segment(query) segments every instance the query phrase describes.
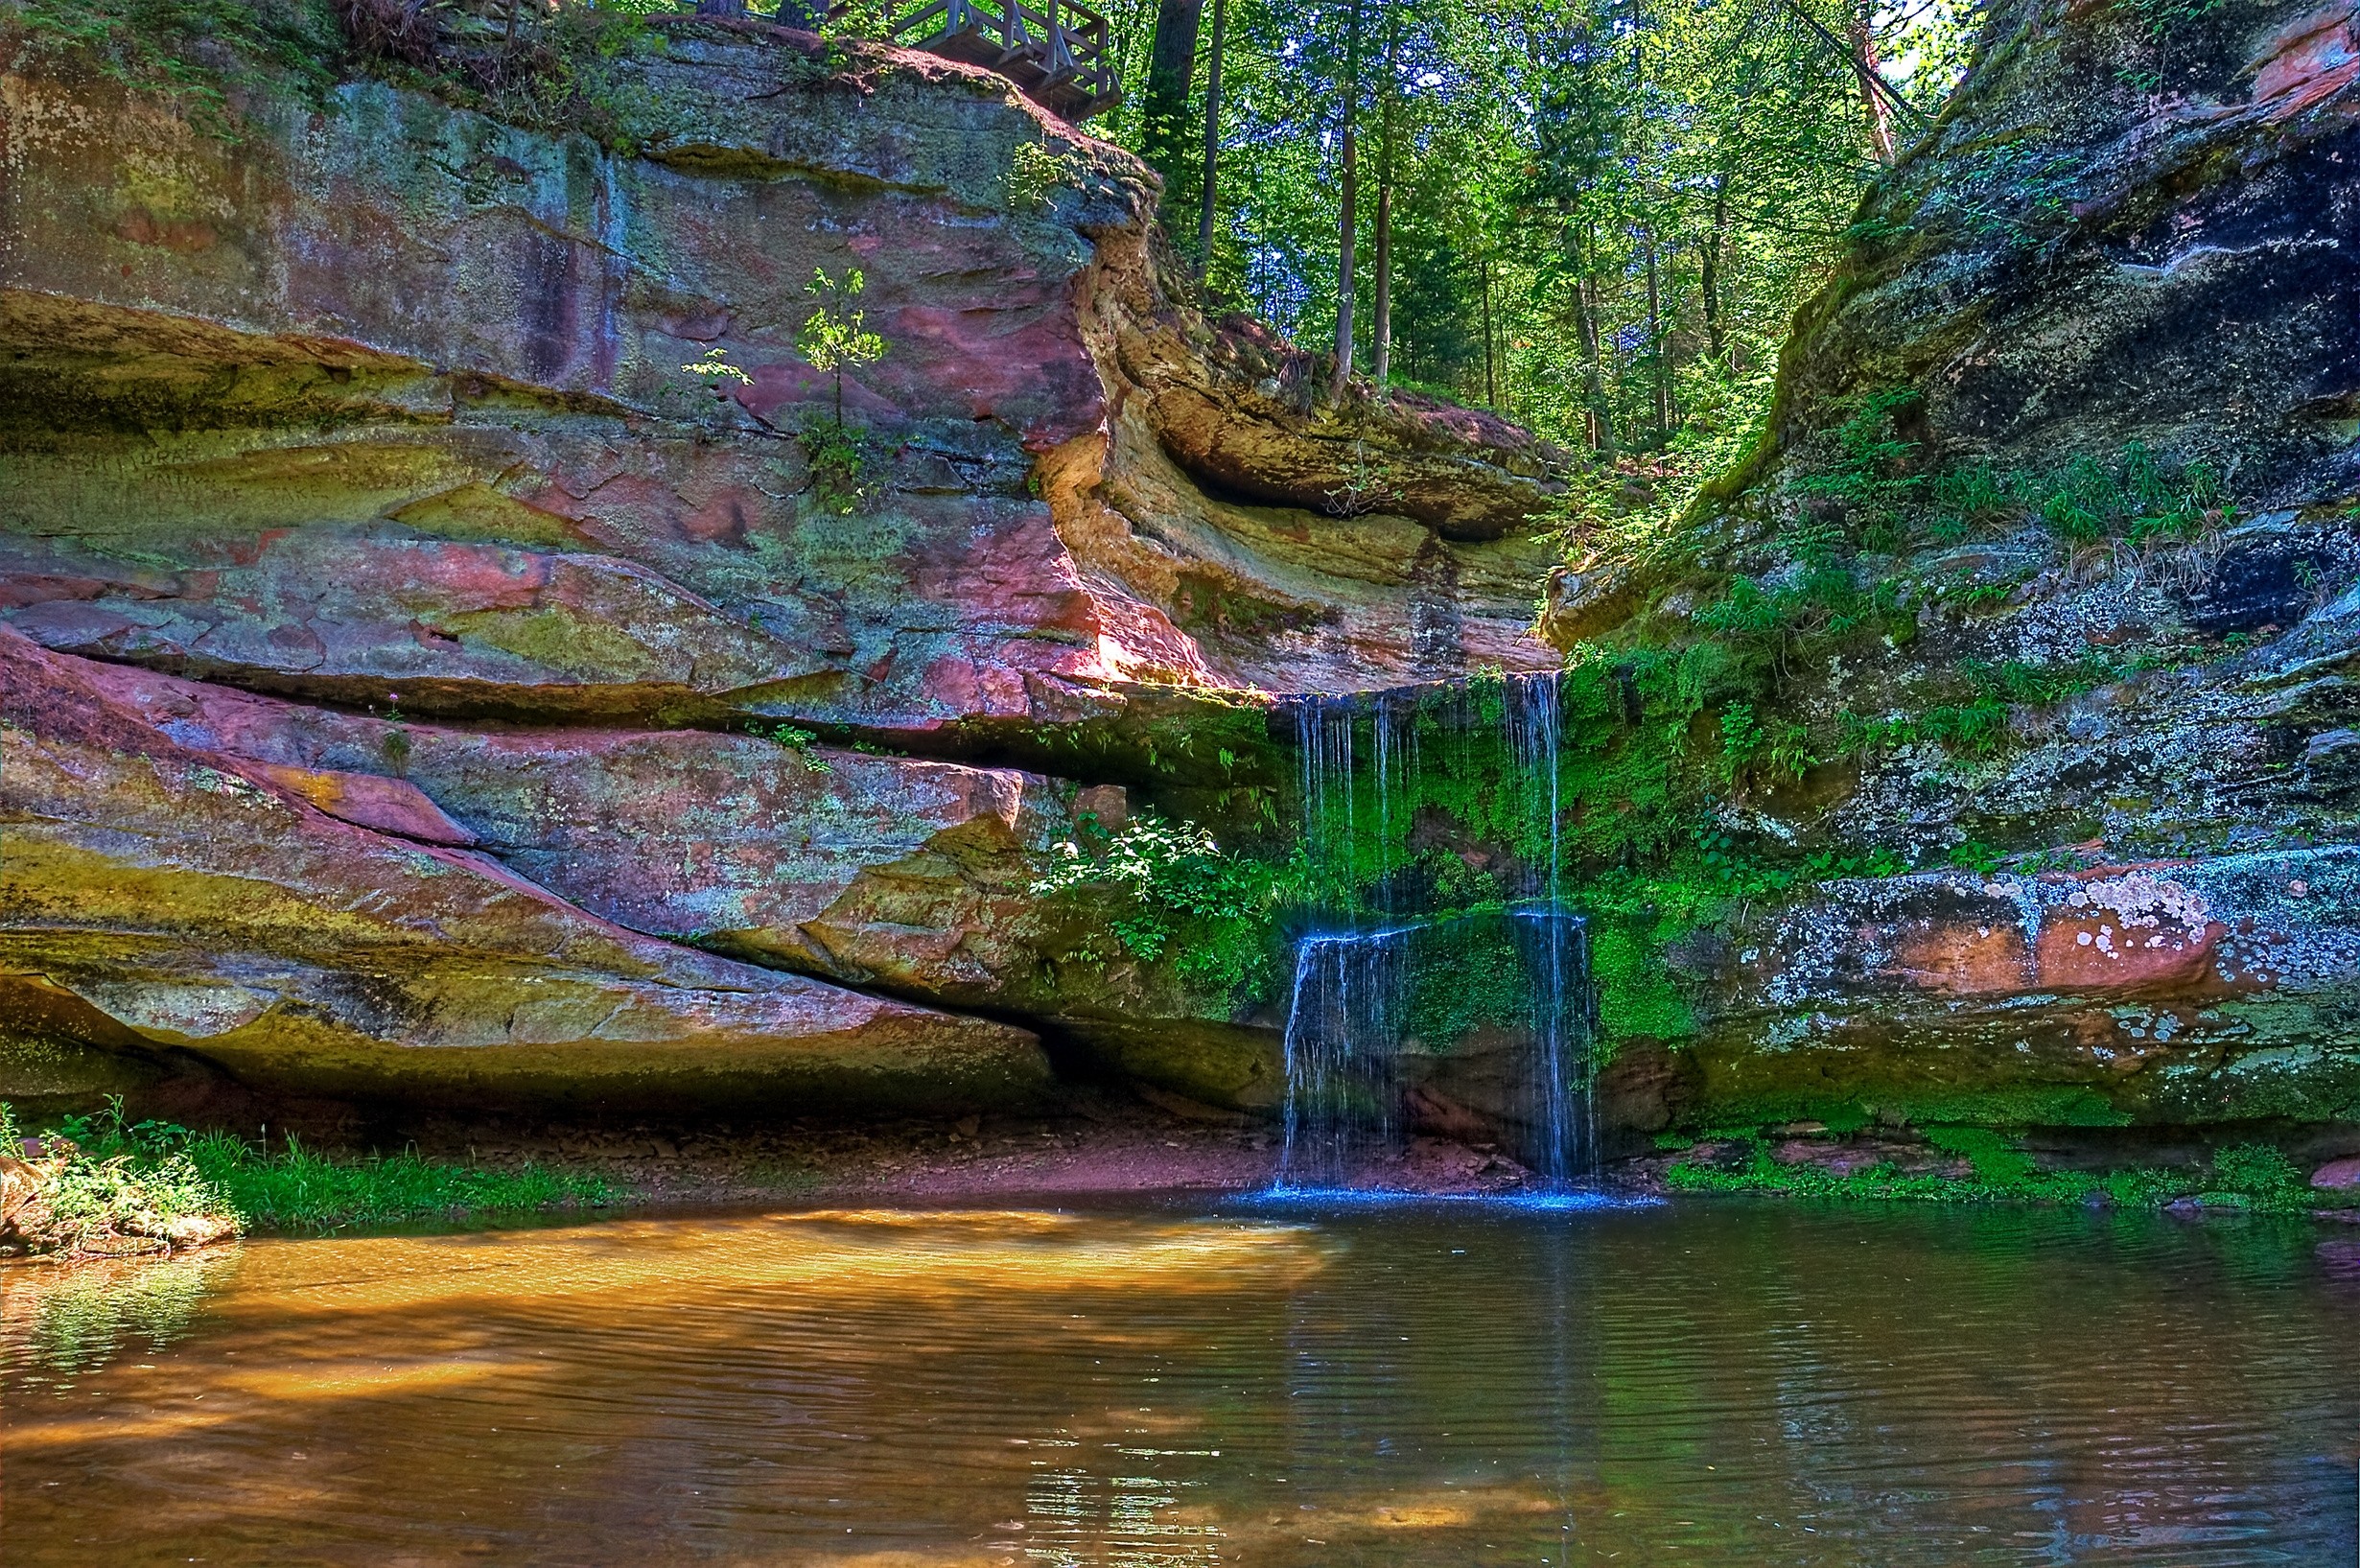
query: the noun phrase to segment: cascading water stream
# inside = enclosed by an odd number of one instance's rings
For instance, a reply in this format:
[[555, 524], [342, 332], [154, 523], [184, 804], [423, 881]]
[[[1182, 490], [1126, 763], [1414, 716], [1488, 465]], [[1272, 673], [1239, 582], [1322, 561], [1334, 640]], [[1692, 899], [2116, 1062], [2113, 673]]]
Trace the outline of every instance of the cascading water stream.
[[[1304, 697], [1296, 705], [1304, 851], [1310, 867], [1315, 929], [1297, 940], [1284, 1042], [1287, 1090], [1279, 1187], [1294, 1190], [1349, 1185], [1402, 1151], [1406, 1135], [1404, 1056], [1433, 1044], [1410, 1041], [1412, 993], [1421, 984], [1450, 989], [1460, 976], [1420, 971], [1422, 936], [1443, 928], [1411, 918], [1409, 831], [1420, 798], [1418, 698], [1408, 693], [1380, 693], [1372, 698]], [[1596, 1144], [1590, 1047], [1594, 1022], [1585, 923], [1561, 901], [1560, 687], [1555, 674], [1507, 677], [1498, 738], [1522, 817], [1535, 829], [1517, 858], [1528, 868], [1494, 950], [1511, 941], [1525, 980], [1524, 1022], [1530, 1039], [1513, 1086], [1494, 1111], [1521, 1132], [1521, 1153], [1544, 1184], [1558, 1188], [1592, 1167]], [[1460, 734], [1484, 734], [1483, 710], [1463, 695], [1445, 714]]]
[[1284, 1041], [1287, 1092], [1278, 1184], [1281, 1189], [1327, 1189], [1348, 1185], [1372, 1163], [1397, 1149], [1402, 1132], [1397, 1051], [1406, 995], [1410, 929], [1398, 928], [1314, 935], [1300, 938]]
[[1534, 1168], [1546, 1182], [1557, 1185], [1595, 1167], [1597, 1140], [1592, 1043], [1596, 1022], [1585, 921], [1565, 907], [1562, 897], [1561, 679], [1554, 671], [1507, 679], [1504, 711], [1505, 738], [1531, 814], [1545, 826], [1546, 850], [1526, 892], [1536, 902], [1515, 910], [1520, 947], [1533, 982], [1533, 1061], [1524, 1095], [1534, 1137]]

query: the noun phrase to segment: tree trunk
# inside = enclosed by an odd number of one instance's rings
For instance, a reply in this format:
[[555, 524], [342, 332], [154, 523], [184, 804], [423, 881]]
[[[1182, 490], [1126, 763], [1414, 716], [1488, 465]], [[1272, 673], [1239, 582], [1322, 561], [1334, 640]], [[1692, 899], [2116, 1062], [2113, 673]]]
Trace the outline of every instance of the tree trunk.
[[1227, 0], [1214, 0], [1213, 29], [1208, 64], [1208, 88], [1205, 111], [1199, 235], [1198, 282], [1203, 286], [1209, 272], [1216, 215], [1216, 190], [1220, 129], [1220, 115]]
[[1726, 239], [1731, 176], [1725, 170], [1715, 176], [1715, 191], [1710, 231], [1701, 260], [1700, 278], [1703, 316], [1710, 353], [1717, 363], [1725, 352], [1723, 316], [1719, 291], [1721, 259]]
[[1346, 60], [1342, 95], [1341, 198], [1337, 323], [1333, 391], [1340, 399], [1348, 384], [1353, 365], [1356, 275], [1357, 122], [1361, 0], [1349, 0]]
[[1611, 417], [1605, 406], [1602, 370], [1602, 337], [1590, 261], [1595, 249], [1594, 233], [1586, 245], [1568, 221], [1566, 238], [1568, 247], [1575, 255], [1577, 331], [1585, 358], [1585, 421], [1587, 437], [1594, 451], [1612, 452], [1614, 441]]
[[1389, 2], [1385, 7], [1386, 35], [1383, 73], [1380, 84], [1381, 109], [1377, 208], [1375, 222], [1375, 269], [1372, 370], [1379, 397], [1385, 396], [1389, 383], [1391, 355], [1391, 321], [1390, 305], [1391, 261], [1390, 228], [1394, 158], [1395, 96], [1393, 91], [1399, 30], [1396, 15]]
[[1391, 352], [1390, 290], [1390, 181], [1380, 172], [1374, 237], [1374, 266], [1375, 271], [1372, 330], [1372, 373], [1380, 398], [1385, 394], [1390, 378]]
[[1868, 137], [1873, 153], [1881, 164], [1890, 167], [1895, 161], [1897, 153], [1891, 124], [1891, 112], [1880, 87], [1878, 44], [1874, 28], [1873, 0], [1858, 0], [1848, 10], [1847, 37], [1855, 72], [1858, 79]]
[[1491, 264], [1489, 256], [1485, 254], [1481, 263], [1482, 305], [1482, 320], [1484, 336], [1486, 399], [1487, 406], [1497, 411], [1499, 404], [1491, 299]]
[[1659, 446], [1669, 439], [1671, 420], [1669, 384], [1666, 369], [1665, 337], [1662, 319], [1660, 265], [1656, 237], [1651, 229], [1643, 231], [1647, 298], [1647, 325], [1656, 440]]
[[1143, 139], [1147, 159], [1165, 176], [1167, 196], [1178, 174], [1187, 139], [1189, 103], [1203, 0], [1159, 0], [1142, 112]]

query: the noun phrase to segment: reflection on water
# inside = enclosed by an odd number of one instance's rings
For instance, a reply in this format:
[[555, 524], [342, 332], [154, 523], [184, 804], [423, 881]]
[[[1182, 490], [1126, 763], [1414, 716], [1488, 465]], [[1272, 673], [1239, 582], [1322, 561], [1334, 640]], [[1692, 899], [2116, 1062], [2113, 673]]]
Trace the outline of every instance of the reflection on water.
[[34, 1388], [53, 1383], [60, 1392], [73, 1388], [75, 1374], [111, 1360], [130, 1341], [144, 1341], [151, 1351], [180, 1338], [206, 1294], [206, 1281], [235, 1255], [218, 1251], [150, 1262], [136, 1259], [97, 1260], [70, 1269], [27, 1265], [0, 1270], [0, 1344], [9, 1352], [12, 1386]]
[[2270, 1221], [2182, 1225], [2146, 1215], [1847, 1211], [1740, 1205], [1528, 1212], [1463, 1205], [1105, 1213], [846, 1211], [449, 1236], [262, 1243], [155, 1267], [0, 1274], [0, 1452], [9, 1563], [795, 1563], [841, 1568], [1367, 1564], [2321, 1564], [2351, 1562], [2360, 1380], [2360, 1274], [2348, 1237]]

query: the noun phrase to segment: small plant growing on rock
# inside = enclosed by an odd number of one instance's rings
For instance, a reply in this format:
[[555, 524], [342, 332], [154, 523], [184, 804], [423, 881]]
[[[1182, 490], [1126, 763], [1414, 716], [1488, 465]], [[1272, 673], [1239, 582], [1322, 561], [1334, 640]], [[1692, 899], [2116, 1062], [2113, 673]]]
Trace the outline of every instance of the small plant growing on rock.
[[797, 348], [817, 370], [833, 375], [833, 416], [840, 427], [844, 422], [843, 389], [845, 369], [878, 362], [888, 347], [882, 338], [865, 328], [865, 312], [849, 304], [865, 291], [865, 274], [858, 269], [848, 269], [841, 280], [831, 278], [825, 269], [817, 269], [806, 291], [817, 301], [797, 336]]
[[726, 388], [732, 386], [749, 386], [753, 384], [753, 376], [731, 362], [726, 349], [714, 345], [698, 360], [682, 365], [683, 372], [697, 379], [717, 398], [726, 395]]
[[819, 737], [814, 732], [787, 724], [781, 724], [766, 730], [759, 730], [755, 733], [796, 755], [807, 772], [824, 775], [831, 771], [829, 762], [813, 751]]
[[1355, 436], [1350, 459], [1344, 466], [1343, 483], [1326, 492], [1331, 513], [1340, 516], [1356, 516], [1374, 510], [1386, 502], [1397, 498], [1398, 491], [1391, 479], [1393, 465], [1370, 460], [1365, 436]]
[[865, 327], [865, 312], [849, 304], [865, 290], [865, 276], [859, 269], [849, 269], [839, 281], [819, 268], [806, 290], [816, 301], [797, 337], [797, 348], [813, 367], [833, 377], [833, 415], [807, 421], [801, 433], [814, 493], [829, 509], [845, 516], [858, 509], [875, 490], [875, 465], [864, 437], [846, 424], [844, 409], [845, 370], [880, 361], [888, 350], [884, 339]]
[[1056, 190], [1073, 185], [1087, 166], [1080, 157], [1051, 152], [1044, 143], [1024, 140], [1014, 147], [1004, 187], [1007, 204], [1013, 212], [1038, 212], [1051, 207]]

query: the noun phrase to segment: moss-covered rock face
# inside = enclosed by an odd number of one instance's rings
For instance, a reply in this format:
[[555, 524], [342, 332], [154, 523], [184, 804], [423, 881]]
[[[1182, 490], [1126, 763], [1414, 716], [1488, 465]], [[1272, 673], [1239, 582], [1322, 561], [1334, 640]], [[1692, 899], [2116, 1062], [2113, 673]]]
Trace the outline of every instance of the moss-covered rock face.
[[1795, 1119], [2076, 1127], [2360, 1119], [2348, 1044], [2360, 960], [2350, 675], [2360, 611], [2354, 425], [2360, 346], [2343, 301], [2355, 290], [2353, 27], [2343, 10], [2271, 0], [2180, 8], [1996, 6], [1968, 87], [1866, 202], [1841, 274], [1798, 318], [1771, 430], [1753, 458], [1648, 551], [1596, 558], [1553, 579], [1548, 628], [1581, 671], [1609, 671], [1630, 699], [1596, 745], [1662, 761], [1671, 852], [1594, 881], [1621, 902], [1601, 948], [1608, 1034], [1672, 1053], [1656, 1078], [1670, 1120], [1696, 1130]]
[[2134, 0], [2076, 8], [2019, 0], [1992, 8], [1969, 85], [1862, 209], [1858, 254], [1839, 283], [1805, 312], [1787, 368], [1777, 454], [1788, 455], [1833, 423], [1826, 411], [1837, 400], [1906, 387], [1919, 394], [1909, 433], [1944, 454], [2044, 471], [2133, 443], [2233, 475], [2237, 493], [2258, 507], [2300, 505], [2355, 488], [2350, 405], [2360, 380], [2348, 316], [2337, 304], [2351, 279], [2353, 152], [2350, 18], [2309, 0], [2243, 0], [2192, 8]]

